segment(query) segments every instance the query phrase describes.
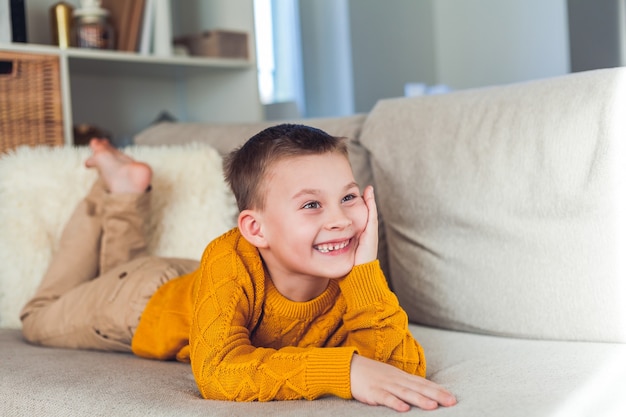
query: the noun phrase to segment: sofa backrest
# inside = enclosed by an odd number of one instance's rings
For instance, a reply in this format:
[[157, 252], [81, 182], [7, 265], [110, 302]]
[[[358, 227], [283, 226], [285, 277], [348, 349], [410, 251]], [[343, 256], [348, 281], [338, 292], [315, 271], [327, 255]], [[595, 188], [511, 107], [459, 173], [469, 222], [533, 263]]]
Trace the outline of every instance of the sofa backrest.
[[[215, 148], [220, 154], [225, 155], [234, 149], [242, 145], [255, 134], [266, 128], [283, 122], [273, 121], [265, 121], [261, 122], [239, 123], [195, 123], [187, 122], [183, 123], [167, 122], [155, 124], [140, 132], [132, 139], [136, 145], [165, 145], [191, 143], [206, 143]], [[365, 113], [343, 117], [323, 118], [289, 121], [285, 123], [300, 123], [321, 129], [332, 135], [356, 139], [359, 135], [366, 117]]]
[[413, 322], [450, 329], [520, 337], [615, 342], [626, 341], [626, 68], [580, 73], [525, 83], [456, 92], [445, 95], [381, 100], [369, 114], [359, 139], [370, 155], [379, 210], [384, 220], [389, 256], [389, 273], [394, 289]]

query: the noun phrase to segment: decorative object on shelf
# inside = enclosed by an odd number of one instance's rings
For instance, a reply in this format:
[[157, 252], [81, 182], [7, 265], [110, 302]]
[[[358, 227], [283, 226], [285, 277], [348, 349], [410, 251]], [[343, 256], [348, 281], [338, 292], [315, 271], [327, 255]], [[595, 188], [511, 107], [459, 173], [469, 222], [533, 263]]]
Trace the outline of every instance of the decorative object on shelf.
[[58, 56], [0, 51], [0, 116], [0, 152], [4, 152], [22, 145], [62, 145], [64, 140], [61, 86]]
[[73, 29], [75, 46], [83, 48], [100, 49], [115, 49], [115, 36], [113, 28], [109, 21], [109, 11], [101, 7], [101, 0], [81, 0], [81, 7], [73, 11], [74, 20], [73, 23]]
[[245, 32], [222, 30], [210, 30], [194, 35], [190, 35], [178, 37], [174, 40], [174, 44], [186, 48], [191, 55], [211, 57], [236, 58], [248, 59], [248, 34]]
[[151, 125], [155, 125], [161, 123], [175, 123], [180, 121], [173, 115], [169, 112], [165, 110], [162, 110], [157, 116], [150, 124]]
[[81, 146], [88, 145], [90, 140], [93, 138], [106, 138], [112, 141], [112, 137], [111, 133], [97, 126], [89, 124], [78, 124], [73, 127], [73, 131], [74, 145]]
[[26, 8], [25, 0], [10, 0], [11, 27], [12, 33], [12, 42], [27, 42]]
[[171, 5], [170, 0], [145, 0], [142, 21], [138, 52], [143, 55], [153, 54], [159, 56], [173, 56], [172, 18]]
[[53, 44], [57, 45], [61, 48], [68, 48], [71, 44], [71, 34], [72, 16], [74, 8], [71, 4], [61, 1], [51, 6], [49, 12], [52, 32]]
[[171, 56], [173, 53], [172, 18], [170, 0], [154, 0], [154, 23], [153, 46], [153, 54], [159, 56]]
[[139, 45], [138, 52], [144, 55], [149, 54], [152, 50], [152, 44], [154, 27], [154, 0], [145, 0], [145, 5], [142, 16], [142, 21], [141, 32], [139, 36]]

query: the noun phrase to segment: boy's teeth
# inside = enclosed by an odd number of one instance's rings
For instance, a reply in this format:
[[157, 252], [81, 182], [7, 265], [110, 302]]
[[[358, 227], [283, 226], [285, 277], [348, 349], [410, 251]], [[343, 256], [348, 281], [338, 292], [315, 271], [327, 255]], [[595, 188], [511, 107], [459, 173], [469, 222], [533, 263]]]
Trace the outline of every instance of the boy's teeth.
[[332, 251], [341, 249], [345, 248], [348, 244], [350, 240], [339, 243], [333, 244], [323, 244], [315, 246], [315, 249], [323, 253], [327, 253]]

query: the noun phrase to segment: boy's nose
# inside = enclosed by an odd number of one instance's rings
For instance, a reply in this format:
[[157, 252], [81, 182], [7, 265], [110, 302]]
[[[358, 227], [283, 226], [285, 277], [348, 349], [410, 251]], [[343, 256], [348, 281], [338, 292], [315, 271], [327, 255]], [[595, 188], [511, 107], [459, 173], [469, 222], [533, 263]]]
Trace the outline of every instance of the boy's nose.
[[339, 209], [336, 209], [330, 212], [326, 224], [326, 228], [330, 230], [335, 229], [342, 229], [347, 227], [352, 224], [352, 220], [345, 214], [343, 210]]

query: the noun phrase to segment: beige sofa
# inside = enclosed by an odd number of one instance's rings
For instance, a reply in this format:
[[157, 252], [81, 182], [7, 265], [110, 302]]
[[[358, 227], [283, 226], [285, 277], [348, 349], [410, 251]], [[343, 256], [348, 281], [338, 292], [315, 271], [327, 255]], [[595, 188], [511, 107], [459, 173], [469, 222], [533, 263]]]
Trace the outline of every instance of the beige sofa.
[[[609, 69], [575, 74], [545, 80], [424, 97], [381, 100], [369, 114], [342, 118], [306, 121], [333, 134], [351, 137], [351, 158], [359, 183], [375, 185], [381, 221], [381, 257], [390, 282], [410, 317], [412, 332], [424, 347], [428, 361], [428, 377], [452, 390], [458, 397], [458, 406], [430, 412], [437, 416], [626, 416], [626, 135], [626, 69]], [[66, 149], [54, 151], [22, 150], [0, 160], [0, 224], [12, 234], [0, 232], [0, 261], [5, 265], [17, 259], [16, 250], [29, 260], [18, 279], [16, 271], [0, 273], [0, 415], [224, 416], [247, 415], [297, 416], [395, 416], [395, 411], [330, 397], [312, 402], [233, 403], [201, 400], [187, 364], [148, 361], [129, 355], [32, 347], [21, 340], [15, 306], [32, 293], [42, 266], [50, 258], [68, 207], [94, 179], [79, 169], [84, 150]], [[155, 172], [163, 190], [204, 187], [208, 177], [218, 175], [213, 147], [223, 154], [269, 124], [213, 125], [183, 123], [155, 125], [136, 136], [136, 154], [169, 166], [167, 172]], [[186, 214], [157, 213], [157, 225], [170, 224], [157, 232], [154, 239], [169, 243], [154, 252], [185, 254], [201, 250], [196, 243], [187, 253], [173, 243], [171, 225], [193, 232], [201, 226], [191, 218], [208, 203], [194, 194]], [[200, 193], [212, 201], [223, 200], [214, 230], [201, 232], [198, 242], [232, 224], [233, 206], [219, 183]], [[3, 175], [19, 166], [24, 177], [43, 177], [43, 181], [2, 181]], [[54, 194], [32, 210], [25, 189], [38, 196], [52, 188]], [[70, 196], [64, 194], [80, 176], [80, 189]], [[182, 143], [210, 143], [211, 149]], [[420, 415], [427, 413], [414, 409], [410, 413]], [[58, 166], [44, 166], [54, 159]], [[207, 169], [198, 174], [197, 164]], [[33, 251], [22, 249], [31, 243]]]

